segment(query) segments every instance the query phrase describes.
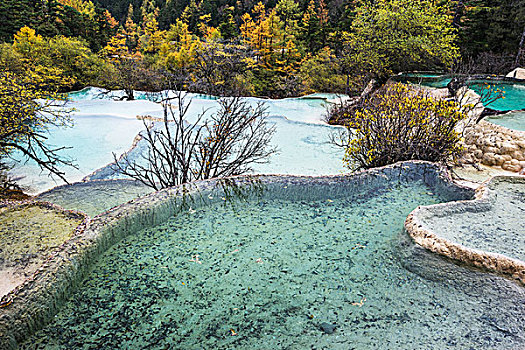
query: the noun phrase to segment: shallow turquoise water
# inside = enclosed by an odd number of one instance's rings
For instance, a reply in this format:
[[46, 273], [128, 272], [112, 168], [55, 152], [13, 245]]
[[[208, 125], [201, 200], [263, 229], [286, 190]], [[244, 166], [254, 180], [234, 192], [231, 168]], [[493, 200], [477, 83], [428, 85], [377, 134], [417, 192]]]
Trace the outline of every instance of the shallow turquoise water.
[[[78, 169], [60, 165], [60, 170], [65, 172], [66, 178], [71, 182], [79, 181], [85, 176], [114, 160], [113, 153], [118, 156], [130, 148], [136, 135], [144, 129], [143, 121], [126, 119], [107, 115], [73, 115], [74, 126], [70, 128], [61, 128], [55, 127], [50, 129], [48, 135], [48, 144], [53, 146], [66, 148], [59, 152], [62, 157], [71, 160], [77, 165]], [[64, 183], [57, 177], [51, 177], [45, 172], [41, 172], [37, 164], [31, 160], [24, 164], [21, 154], [18, 159], [23, 162], [16, 166], [12, 171], [13, 176], [19, 176], [24, 177], [17, 183], [30, 188], [30, 193], [38, 193]]]
[[416, 78], [436, 78], [440, 77], [444, 75], [443, 73], [405, 73], [407, 74], [402, 74], [403, 77]]
[[[498, 89], [504, 91], [504, 98], [496, 100], [496, 101], [488, 106], [488, 107], [492, 109], [505, 111], [508, 110], [518, 110], [525, 109], [525, 84], [517, 84], [498, 82], [492, 82], [488, 81], [484, 83], [489, 84], [491, 88]], [[479, 93], [483, 88], [484, 84], [474, 84], [470, 87], [474, 90]]]
[[[88, 277], [52, 322], [23, 345], [22, 349], [148, 349], [405, 349], [511, 349], [525, 347], [523, 315], [525, 311], [525, 290], [512, 282], [490, 274], [457, 266], [414, 245], [403, 232], [403, 223], [408, 213], [418, 205], [446, 201], [421, 182], [408, 184], [396, 184], [378, 193], [292, 201], [261, 198], [229, 205], [222, 201], [208, 206], [188, 209], [163, 225], [145, 230], [116, 244], [99, 260]], [[328, 334], [322, 324], [336, 324], [335, 332]]]
[[503, 126], [510, 129], [516, 130], [525, 131], [525, 111], [520, 111], [518, 112], [514, 112], [501, 115], [492, 116], [490, 117], [486, 117], [485, 120], [495, 124]]
[[[103, 89], [95, 88], [88, 88], [69, 94], [70, 106], [76, 108], [78, 114], [109, 114], [121, 117], [134, 118], [138, 115], [148, 115], [163, 118], [163, 110], [161, 105], [157, 103], [161, 94], [148, 93], [135, 91], [135, 101], [119, 101], [113, 99], [124, 95], [123, 91], [119, 90], [113, 91], [109, 94], [102, 94]], [[323, 116], [326, 111], [326, 99], [334, 99], [342, 95], [332, 94], [314, 94], [297, 98], [271, 99], [266, 99], [251, 97], [244, 98], [250, 105], [255, 107], [259, 103], [265, 103], [269, 116], [281, 116], [291, 120], [319, 124], [323, 122]], [[186, 103], [191, 102], [187, 115], [188, 121], [194, 121], [199, 113], [206, 111], [208, 115], [216, 111], [218, 104], [218, 98], [214, 96], [192, 93], [188, 93], [185, 99]], [[163, 95], [175, 96], [173, 92], [163, 91]]]
[[525, 181], [516, 183], [499, 180], [493, 180], [489, 187], [494, 196], [494, 201], [489, 207], [485, 207], [481, 210], [468, 212], [461, 210], [450, 212], [445, 215], [437, 215], [424, 218], [423, 223], [430, 231], [434, 232], [439, 236], [467, 247], [473, 249], [502, 254], [508, 257], [525, 261], [525, 227], [519, 218], [525, 218]]
[[446, 88], [449, 83], [450, 83], [451, 79], [449, 78], [444, 78], [446, 79], [442, 79], [433, 81], [427, 81], [420, 83], [423, 85], [436, 88]]
[[[282, 174], [305, 175], [335, 175], [343, 173], [346, 169], [342, 160], [344, 155], [344, 149], [333, 145], [330, 141], [331, 135], [340, 129], [338, 127], [298, 122], [281, 117], [267, 117], [268, 127], [274, 126], [276, 131], [270, 142], [269, 147], [277, 149], [276, 153], [270, 156], [267, 163], [253, 164], [252, 168], [254, 174]], [[135, 160], [141, 164], [143, 157], [147, 155], [148, 144], [144, 141], [138, 143], [137, 147], [130, 152], [128, 156], [130, 160]], [[122, 178], [113, 165], [108, 165], [101, 173], [96, 175], [95, 179]]]

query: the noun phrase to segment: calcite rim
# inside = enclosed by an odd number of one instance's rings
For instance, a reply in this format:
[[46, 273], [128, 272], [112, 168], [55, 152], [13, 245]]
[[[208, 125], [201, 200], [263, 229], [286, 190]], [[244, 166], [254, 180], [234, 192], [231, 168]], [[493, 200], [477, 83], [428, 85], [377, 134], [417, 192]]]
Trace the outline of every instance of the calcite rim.
[[519, 183], [525, 185], [525, 178], [517, 176], [496, 176], [484, 183], [476, 190], [474, 199], [470, 200], [463, 200], [426, 206], [420, 206], [411, 212], [408, 216], [405, 222], [405, 229], [415, 242], [421, 246], [433, 252], [461, 262], [499, 274], [510, 277], [525, 286], [525, 262], [518, 259], [509, 257], [503, 254], [484, 251], [479, 249], [471, 248], [442, 237], [437, 233], [425, 227], [422, 217], [424, 212], [441, 211], [445, 211], [462, 206], [466, 207], [474, 211], [478, 208], [485, 206], [490, 206], [494, 199], [495, 194], [491, 192], [490, 188], [492, 184], [501, 181]]

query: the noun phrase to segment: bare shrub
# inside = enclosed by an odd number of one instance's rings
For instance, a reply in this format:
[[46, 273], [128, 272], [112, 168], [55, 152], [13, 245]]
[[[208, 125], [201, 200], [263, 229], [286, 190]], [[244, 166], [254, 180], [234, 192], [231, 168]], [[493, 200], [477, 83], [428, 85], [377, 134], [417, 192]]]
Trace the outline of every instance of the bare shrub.
[[[243, 99], [236, 97], [220, 99], [218, 111], [207, 119], [204, 113], [198, 115], [195, 122], [189, 123], [186, 118], [190, 104], [185, 102], [185, 95], [178, 93], [175, 97], [163, 100], [164, 116], [161, 126], [147, 127], [147, 122], [143, 121], [146, 128], [143, 135], [147, 148], [138, 159], [133, 159], [128, 155], [115, 163], [121, 173], [157, 190], [197, 180], [238, 175], [250, 172], [253, 164], [267, 162], [270, 155], [277, 151], [269, 146], [275, 128], [267, 125], [265, 107], [259, 103], [254, 109]], [[175, 106], [170, 102], [175, 101]]]

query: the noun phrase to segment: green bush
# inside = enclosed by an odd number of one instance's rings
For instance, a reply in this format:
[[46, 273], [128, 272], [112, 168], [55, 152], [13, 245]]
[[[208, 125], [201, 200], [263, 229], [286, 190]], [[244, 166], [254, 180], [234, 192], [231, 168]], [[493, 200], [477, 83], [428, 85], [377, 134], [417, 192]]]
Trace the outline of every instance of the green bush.
[[456, 102], [433, 99], [424, 90], [412, 90], [407, 86], [399, 83], [385, 86], [366, 102], [362, 109], [355, 110], [351, 116], [345, 116], [349, 133], [349, 138], [346, 143], [345, 163], [349, 168], [358, 169], [364, 169], [382, 166], [400, 161], [413, 160], [423, 160], [435, 162], [443, 162], [456, 159], [461, 153], [462, 149], [459, 144], [461, 135], [456, 131], [457, 124], [467, 116], [459, 110]]

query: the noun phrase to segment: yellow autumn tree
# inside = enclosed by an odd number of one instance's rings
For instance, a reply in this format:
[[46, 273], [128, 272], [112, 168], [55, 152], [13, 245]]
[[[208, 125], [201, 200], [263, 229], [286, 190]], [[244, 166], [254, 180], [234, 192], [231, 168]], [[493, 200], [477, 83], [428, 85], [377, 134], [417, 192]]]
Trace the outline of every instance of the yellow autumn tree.
[[[256, 54], [256, 61], [258, 66], [266, 70], [284, 75], [292, 74], [298, 70], [302, 61], [302, 55], [298, 47], [295, 36], [292, 29], [296, 26], [295, 13], [295, 9], [288, 4], [281, 2], [281, 6], [274, 9], [267, 13], [262, 3], [257, 4], [251, 14], [245, 14], [242, 18], [241, 33], [245, 44], [252, 48]], [[282, 21], [278, 13], [281, 13], [286, 19], [286, 23]], [[285, 31], [285, 24], [290, 31]]]
[[103, 51], [111, 61], [119, 61], [120, 59], [129, 57], [130, 53], [126, 44], [126, 37], [120, 30], [115, 36], [111, 37], [109, 41], [104, 48]]
[[138, 25], [134, 23], [133, 19], [133, 15], [134, 9], [131, 3], [128, 8], [128, 13], [124, 25], [124, 29], [123, 33], [126, 39], [126, 45], [128, 48], [129, 52], [134, 52], [138, 46], [139, 40], [139, 36], [138, 32], [139, 30]]
[[157, 53], [160, 49], [164, 40], [165, 32], [159, 30], [157, 18], [158, 14], [158, 10], [156, 9], [151, 13], [147, 14], [143, 19], [143, 24], [139, 41], [139, 48], [142, 53], [147, 54], [153, 54]]
[[46, 131], [51, 126], [67, 126], [72, 124], [69, 116], [70, 110], [65, 108], [61, 102], [63, 98], [52, 86], [60, 86], [63, 78], [48, 71], [45, 76], [42, 71], [36, 72], [29, 70], [22, 75], [6, 71], [0, 71], [0, 163], [18, 151], [23, 157], [34, 160], [42, 169], [61, 177], [65, 182], [64, 173], [58, 167], [63, 164], [71, 164], [71, 162], [60, 157], [60, 151], [63, 147], [55, 147], [48, 145]]
[[[26, 69], [41, 75], [40, 83], [46, 82], [42, 89], [50, 89], [50, 85], [55, 84], [53, 88], [80, 88], [84, 86], [95, 82], [98, 76], [103, 75], [107, 65], [104, 60], [92, 53], [86, 43], [79, 39], [59, 36], [49, 38], [36, 35], [35, 30], [24, 26], [14, 37], [12, 49], [21, 56], [24, 65]], [[62, 79], [48, 79], [49, 76], [56, 76]]]
[[198, 30], [200, 35], [206, 41], [216, 41], [220, 39], [221, 39], [221, 34], [219, 29], [209, 25], [209, 24], [211, 20], [211, 16], [210, 14], [206, 14], [199, 17], [200, 22], [198, 26]]
[[167, 31], [164, 43], [161, 46], [159, 53], [159, 64], [171, 71], [188, 68], [195, 62], [197, 49], [202, 45], [198, 37], [192, 35], [187, 24], [180, 20], [177, 20], [175, 24], [171, 25], [170, 29]]
[[263, 3], [259, 2], [254, 8], [251, 15], [247, 13], [241, 17], [242, 23], [240, 28], [242, 37], [245, 43], [255, 51], [256, 55], [256, 59], [262, 67], [269, 69], [274, 68], [278, 56], [284, 52], [286, 45], [282, 22], [277, 14], [275, 9], [267, 13]]

